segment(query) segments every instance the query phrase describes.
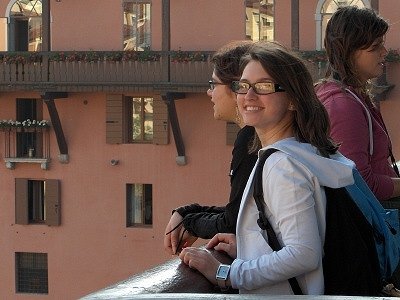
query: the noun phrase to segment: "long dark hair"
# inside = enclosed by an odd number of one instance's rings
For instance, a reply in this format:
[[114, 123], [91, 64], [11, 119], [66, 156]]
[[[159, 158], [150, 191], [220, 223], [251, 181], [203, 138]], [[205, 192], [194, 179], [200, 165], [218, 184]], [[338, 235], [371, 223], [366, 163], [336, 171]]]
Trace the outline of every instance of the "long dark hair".
[[347, 6], [338, 9], [332, 16], [327, 25], [325, 35], [324, 44], [328, 59], [328, 66], [325, 78], [331, 78], [340, 81], [346, 85], [358, 88], [363, 88], [364, 83], [360, 82], [357, 76], [354, 66], [354, 55], [357, 50], [367, 49], [373, 44], [376, 39], [384, 36], [388, 29], [388, 23], [371, 9], [365, 8], [359, 8], [355, 6]]
[[294, 106], [294, 119], [292, 124], [295, 138], [299, 141], [309, 143], [317, 148], [323, 156], [335, 153], [339, 146], [331, 140], [329, 136], [330, 126], [328, 115], [324, 107], [318, 99], [314, 89], [313, 80], [305, 64], [298, 56], [279, 44], [274, 42], [257, 42], [249, 51], [247, 55], [243, 56], [241, 64], [241, 71], [252, 60], [260, 62], [266, 72], [271, 76], [273, 80], [284, 88]]

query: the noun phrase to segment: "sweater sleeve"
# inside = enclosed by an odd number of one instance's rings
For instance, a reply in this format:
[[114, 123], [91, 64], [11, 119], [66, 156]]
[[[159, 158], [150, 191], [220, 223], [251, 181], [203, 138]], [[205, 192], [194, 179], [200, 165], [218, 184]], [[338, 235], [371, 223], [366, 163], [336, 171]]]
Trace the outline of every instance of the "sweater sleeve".
[[324, 105], [328, 112], [331, 124], [331, 135], [334, 140], [341, 144], [339, 150], [344, 155], [355, 162], [357, 168], [369, 187], [379, 200], [385, 200], [391, 197], [394, 188], [392, 180], [388, 175], [373, 173], [369, 151], [370, 147], [369, 142], [369, 132], [368, 121], [365, 109], [348, 95], [343, 92], [331, 96], [324, 101]]
[[231, 186], [230, 199], [224, 210], [219, 212], [210, 210], [197, 213], [191, 213], [186, 215], [183, 220], [184, 227], [193, 235], [202, 238], [207, 239], [211, 238], [216, 234], [220, 232], [227, 233], [235, 233], [237, 217], [244, 189], [253, 167], [257, 159], [257, 155], [253, 154], [246, 154], [242, 159], [240, 165], [236, 170], [236, 174], [232, 179]]

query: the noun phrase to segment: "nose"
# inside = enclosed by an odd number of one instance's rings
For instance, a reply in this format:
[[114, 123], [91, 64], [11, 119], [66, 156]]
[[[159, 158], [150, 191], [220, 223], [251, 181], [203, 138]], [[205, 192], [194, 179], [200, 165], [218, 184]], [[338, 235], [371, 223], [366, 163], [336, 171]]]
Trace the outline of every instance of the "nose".
[[212, 95], [212, 90], [209, 88], [208, 87], [207, 94], [210, 98]]
[[251, 99], [257, 96], [257, 95], [254, 90], [253, 87], [250, 87], [246, 94], [245, 93], [245, 98], [247, 99]]

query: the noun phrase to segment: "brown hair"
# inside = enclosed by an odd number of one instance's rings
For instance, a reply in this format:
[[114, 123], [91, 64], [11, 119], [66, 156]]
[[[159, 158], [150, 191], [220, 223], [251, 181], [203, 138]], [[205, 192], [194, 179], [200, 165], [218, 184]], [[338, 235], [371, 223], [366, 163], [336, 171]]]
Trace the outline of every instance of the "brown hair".
[[377, 38], [383, 37], [386, 33], [388, 29], [388, 23], [374, 12], [372, 9], [364, 8], [359, 8], [355, 6], [347, 6], [338, 9], [332, 16], [327, 25], [325, 35], [324, 44], [328, 59], [328, 67], [325, 78], [333, 77], [333, 79], [338, 80], [345, 84], [359, 89], [363, 85], [358, 78], [354, 66], [354, 54], [357, 50], [369, 48]]
[[283, 46], [275, 42], [257, 42], [249, 51], [247, 55], [243, 56], [241, 64], [241, 71], [252, 60], [260, 62], [264, 69], [272, 78], [276, 83], [283, 87], [294, 105], [294, 119], [292, 124], [295, 138], [299, 141], [309, 143], [317, 148], [323, 156], [335, 153], [339, 147], [329, 137], [330, 128], [328, 115], [324, 107], [318, 99], [314, 89], [312, 77], [303, 61], [298, 57]]
[[227, 44], [215, 52], [211, 59], [214, 66], [214, 71], [217, 77], [225, 84], [230, 84], [231, 82], [240, 78], [241, 74], [239, 67], [240, 60], [243, 55], [247, 52], [253, 43], [252, 41], [246, 40], [239, 41], [234, 41]]

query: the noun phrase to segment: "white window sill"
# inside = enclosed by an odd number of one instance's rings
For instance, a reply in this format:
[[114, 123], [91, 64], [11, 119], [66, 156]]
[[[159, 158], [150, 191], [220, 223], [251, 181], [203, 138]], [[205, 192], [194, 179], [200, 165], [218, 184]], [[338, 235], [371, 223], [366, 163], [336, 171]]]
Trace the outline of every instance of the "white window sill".
[[49, 166], [50, 160], [49, 158], [29, 158], [26, 157], [22, 158], [4, 158], [5, 163], [7, 168], [10, 169], [14, 169], [16, 163], [36, 163], [41, 165], [41, 169], [46, 170], [47, 170]]

